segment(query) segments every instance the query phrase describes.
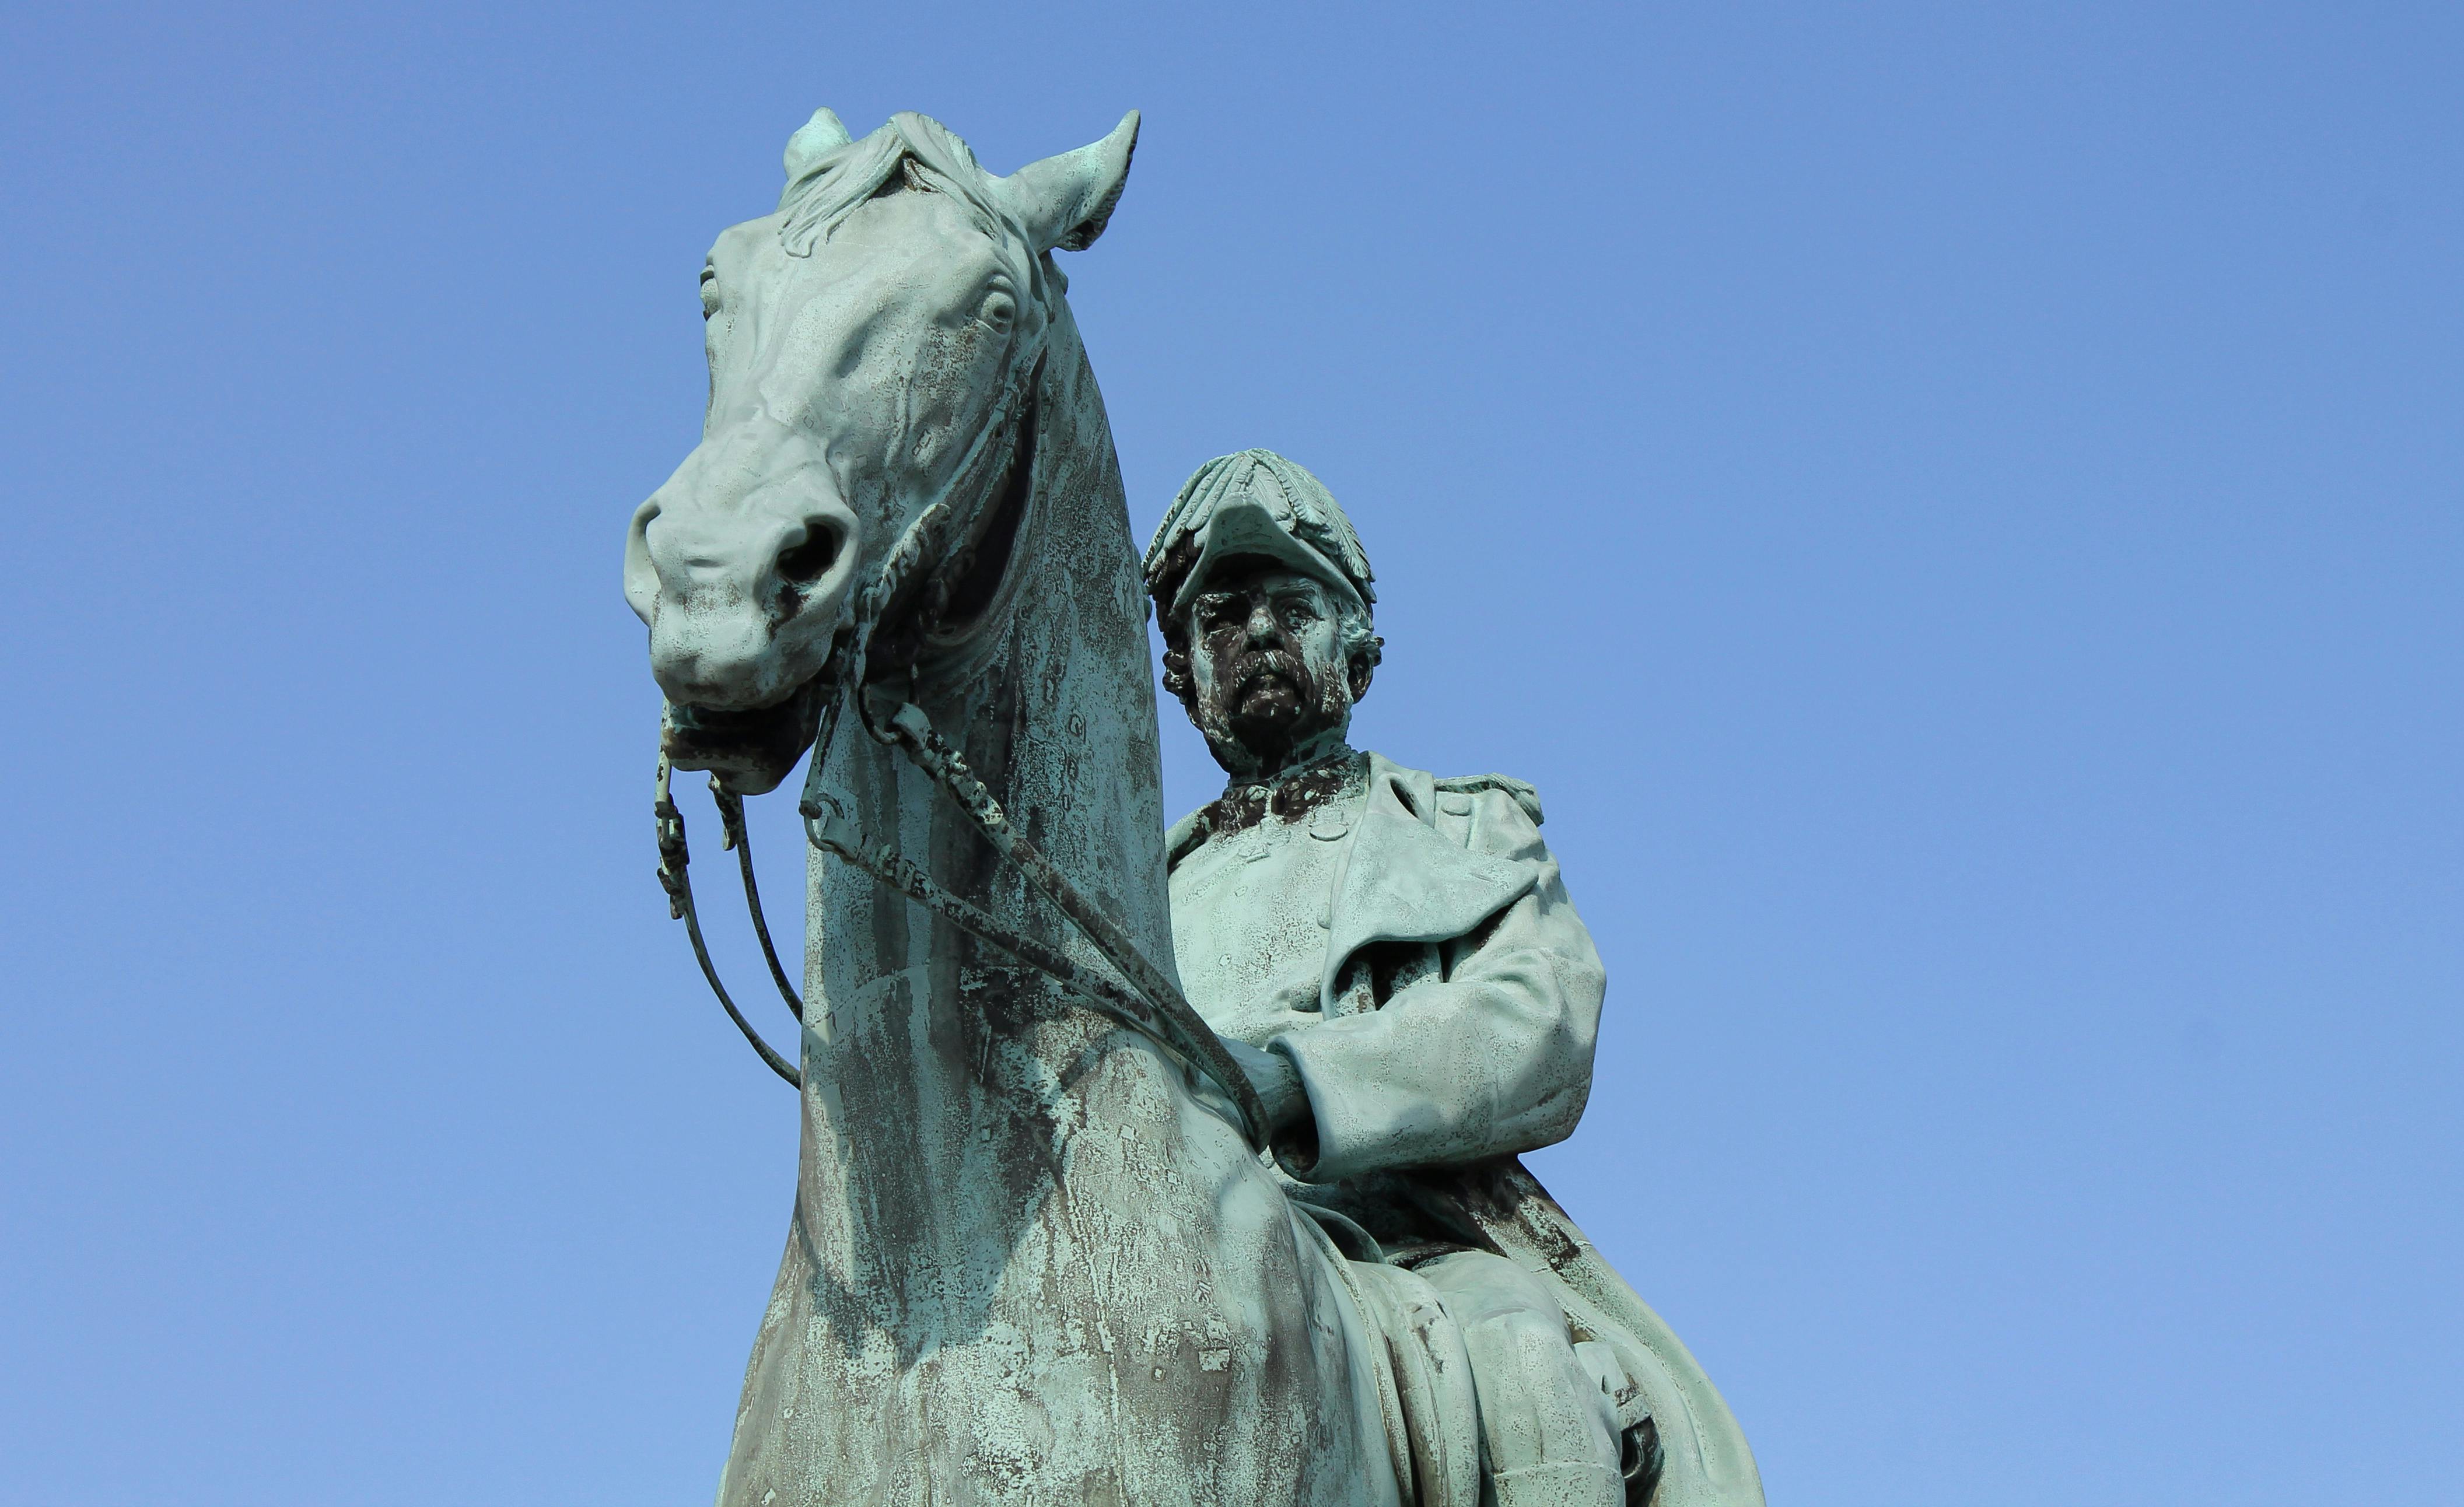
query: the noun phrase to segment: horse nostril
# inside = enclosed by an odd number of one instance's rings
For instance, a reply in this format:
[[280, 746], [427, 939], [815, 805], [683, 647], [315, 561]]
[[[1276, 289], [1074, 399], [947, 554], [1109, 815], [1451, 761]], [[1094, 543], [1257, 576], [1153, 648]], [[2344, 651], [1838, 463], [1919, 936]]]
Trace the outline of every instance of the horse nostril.
[[804, 536], [802, 541], [781, 552], [775, 567], [782, 579], [798, 584], [808, 584], [827, 572], [837, 558], [841, 546], [841, 534], [835, 522], [822, 517], [806, 520]]

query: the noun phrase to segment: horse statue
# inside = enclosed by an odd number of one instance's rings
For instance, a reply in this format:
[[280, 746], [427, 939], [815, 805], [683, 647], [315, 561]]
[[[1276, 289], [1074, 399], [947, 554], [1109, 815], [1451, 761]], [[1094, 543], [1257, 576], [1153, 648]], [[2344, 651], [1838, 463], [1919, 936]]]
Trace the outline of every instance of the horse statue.
[[1052, 253], [1093, 243], [1122, 192], [1138, 126], [1134, 112], [1100, 142], [995, 177], [938, 122], [905, 113], [858, 141], [825, 110], [791, 139], [779, 210], [722, 232], [701, 275], [712, 391], [701, 442], [632, 518], [624, 573], [666, 701], [660, 789], [665, 879], [689, 919], [681, 822], [667, 793], [668, 768], [706, 769], [739, 844], [742, 797], [776, 788], [808, 749], [809, 950], [801, 997], [772, 958], [782, 993], [801, 1013], [801, 1060], [772, 1065], [801, 1087], [802, 1144], [791, 1232], [749, 1365], [718, 1498], [722, 1504], [1216, 1502], [1278, 1507], [1472, 1501], [1463, 1446], [1405, 1422], [1397, 1397], [1463, 1383], [1397, 1365], [1386, 1339], [1394, 1304], [1280, 1189], [1244, 1129], [1244, 1088], [1177, 999], [1168, 925], [1157, 732], [1139, 570], [1109, 423]]

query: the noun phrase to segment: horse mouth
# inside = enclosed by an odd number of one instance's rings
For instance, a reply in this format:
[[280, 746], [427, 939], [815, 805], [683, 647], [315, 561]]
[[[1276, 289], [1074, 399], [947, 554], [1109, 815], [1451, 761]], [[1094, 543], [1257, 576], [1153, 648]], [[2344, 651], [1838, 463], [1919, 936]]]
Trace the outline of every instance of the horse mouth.
[[762, 795], [780, 786], [814, 739], [819, 708], [822, 677], [816, 673], [782, 699], [767, 707], [745, 710], [724, 710], [668, 702], [662, 718], [661, 750], [675, 768], [710, 771], [729, 792], [741, 796]]

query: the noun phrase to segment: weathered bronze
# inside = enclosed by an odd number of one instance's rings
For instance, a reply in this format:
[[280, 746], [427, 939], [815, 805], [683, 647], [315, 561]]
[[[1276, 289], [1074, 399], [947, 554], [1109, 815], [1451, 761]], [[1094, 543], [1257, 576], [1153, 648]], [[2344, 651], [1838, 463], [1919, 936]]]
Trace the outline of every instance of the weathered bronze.
[[1290, 1196], [1323, 1219], [1358, 1262], [1409, 1271], [1457, 1334], [1474, 1379], [1473, 1419], [1437, 1417], [1428, 1426], [1473, 1437], [1497, 1507], [1760, 1499], [1750, 1453], [1708, 1378], [1521, 1165], [1516, 1155], [1571, 1135], [1588, 1099], [1605, 973], [1543, 840], [1537, 793], [1501, 775], [1444, 779], [1349, 747], [1350, 717], [1382, 656], [1369, 558], [1349, 518], [1314, 474], [1273, 451], [1248, 450], [1206, 463], [1181, 490], [1146, 557], [1164, 644], [1165, 680], [1229, 775], [1224, 795], [1177, 824], [1168, 842], [1177, 956], [1185, 987], [1211, 1025], [1243, 1045]]
[[[702, 275], [713, 391], [702, 442], [634, 516], [625, 575], [665, 697], [659, 790], [662, 880], [715, 989], [720, 982], [699, 929], [670, 769], [709, 769], [764, 945], [739, 800], [776, 788], [810, 750], [802, 806], [813, 845], [803, 988], [773, 970], [800, 1045], [773, 1066], [800, 1087], [803, 1137], [788, 1244], [750, 1365], [719, 1497], [721, 1503], [1478, 1503], [1486, 1446], [1471, 1364], [1506, 1279], [1465, 1284], [1376, 1258], [1375, 1239], [1333, 1209], [1308, 1210], [1262, 1147], [1280, 1136], [1287, 1164], [1344, 1144], [1280, 1056], [1210, 1029], [1176, 972], [1142, 586], [1109, 428], [1053, 257], [1100, 236], [1127, 178], [1137, 117], [1094, 144], [997, 178], [936, 121], [903, 114], [858, 141], [825, 110], [790, 141], [779, 210], [723, 232]], [[1367, 682], [1321, 683], [1296, 659], [1216, 732], [1295, 776], [1223, 814], [1223, 828], [1263, 830], [1351, 808], [1355, 775], [1387, 777], [1325, 741]], [[1661, 1436], [1661, 1501], [1758, 1502], [1743, 1446], [1702, 1470], [1697, 1422], [1680, 1424], [1620, 1352], [1583, 1352], [1561, 1319], [1553, 1351], [1589, 1357], [1592, 1394], [1527, 1389], [1542, 1408], [1588, 1408], [1617, 1445]], [[1526, 1199], [1469, 1185], [1460, 1208], [1499, 1210], [1500, 1227], [1554, 1232]], [[1241, 661], [1238, 650], [1183, 666], [1196, 684]], [[1212, 579], [1203, 537], [1186, 563]]]

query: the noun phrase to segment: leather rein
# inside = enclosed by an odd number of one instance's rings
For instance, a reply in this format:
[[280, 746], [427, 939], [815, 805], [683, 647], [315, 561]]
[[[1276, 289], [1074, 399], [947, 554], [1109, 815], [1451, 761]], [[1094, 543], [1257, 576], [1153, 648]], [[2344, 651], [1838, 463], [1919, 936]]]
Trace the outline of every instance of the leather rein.
[[[1004, 419], [984, 429], [944, 492], [917, 513], [885, 558], [820, 671], [824, 684], [800, 806], [808, 842], [1052, 980], [1078, 1002], [1139, 1033], [1218, 1087], [1235, 1105], [1253, 1148], [1265, 1149], [1268, 1119], [1252, 1084], [1170, 977], [1148, 959], [1115, 921], [1082, 894], [1019, 828], [912, 699], [885, 709], [864, 676], [874, 631], [891, 605], [905, 599], [931, 560], [935, 578], [950, 568], [942, 548], [956, 513], [950, 497], [1004, 445], [1013, 454], [1009, 466], [983, 485], [971, 525], [982, 526], [1004, 481], [1017, 486], [1016, 468], [1026, 467], [1024, 508], [1043, 478], [1029, 445], [1045, 367], [1041, 353], [1003, 404]], [[853, 819], [851, 797], [828, 784], [824, 772], [843, 707], [851, 699], [869, 736], [901, 752], [945, 792], [984, 840], [1069, 921], [1111, 969], [1090, 967], [951, 890], [889, 842], [872, 841]], [[772, 1072], [801, 1091], [802, 1072], [767, 1043], [722, 984], [699, 923], [691, 884], [685, 824], [671, 795], [671, 764], [663, 748], [658, 761], [654, 806], [660, 863], [657, 873], [674, 919], [682, 920], [703, 975], [729, 1017]], [[775, 950], [756, 884], [742, 798], [713, 775], [709, 784], [722, 821], [723, 848], [736, 850], [750, 916], [773, 982], [795, 1019], [804, 1022], [803, 1003]]]

